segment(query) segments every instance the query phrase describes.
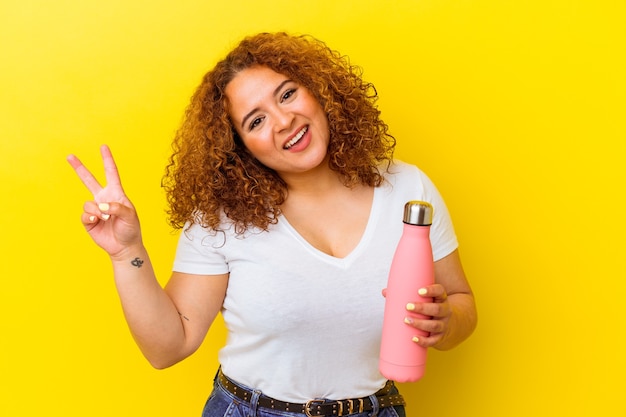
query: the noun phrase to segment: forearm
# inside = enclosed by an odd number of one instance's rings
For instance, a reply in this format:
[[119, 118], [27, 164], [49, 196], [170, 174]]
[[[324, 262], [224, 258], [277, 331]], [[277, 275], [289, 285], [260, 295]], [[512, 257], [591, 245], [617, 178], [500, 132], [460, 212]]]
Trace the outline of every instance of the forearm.
[[473, 295], [469, 293], [456, 293], [448, 296], [448, 301], [451, 313], [446, 333], [443, 337], [434, 347], [439, 350], [448, 350], [453, 348], [469, 337], [475, 329], [477, 322], [477, 313]]
[[175, 304], [163, 289], [157, 280], [146, 249], [141, 246], [136, 248], [130, 248], [114, 258], [111, 258], [116, 286], [127, 323], [136, 342], [144, 355], [155, 368], [162, 368], [172, 365], [187, 356], [185, 344], [185, 331]]

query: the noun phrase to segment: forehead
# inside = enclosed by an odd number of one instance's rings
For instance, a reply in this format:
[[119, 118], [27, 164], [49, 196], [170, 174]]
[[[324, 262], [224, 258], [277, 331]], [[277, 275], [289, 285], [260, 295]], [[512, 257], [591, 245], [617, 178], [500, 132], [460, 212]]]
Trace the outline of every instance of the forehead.
[[278, 85], [288, 79], [288, 77], [273, 70], [267, 67], [261, 66], [254, 66], [243, 70], [236, 74], [226, 87], [225, 92], [227, 100], [232, 104], [239, 102], [245, 102], [253, 99], [262, 97], [263, 95], [272, 94]]

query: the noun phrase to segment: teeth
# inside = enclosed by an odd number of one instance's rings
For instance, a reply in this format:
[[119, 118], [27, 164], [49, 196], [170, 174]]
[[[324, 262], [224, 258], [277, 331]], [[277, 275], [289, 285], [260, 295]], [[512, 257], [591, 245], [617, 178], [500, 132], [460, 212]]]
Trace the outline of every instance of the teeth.
[[293, 139], [286, 143], [286, 146], [285, 144], [284, 149], [288, 149], [290, 148], [297, 143], [308, 130], [308, 127], [304, 127], [301, 131], [299, 131]]

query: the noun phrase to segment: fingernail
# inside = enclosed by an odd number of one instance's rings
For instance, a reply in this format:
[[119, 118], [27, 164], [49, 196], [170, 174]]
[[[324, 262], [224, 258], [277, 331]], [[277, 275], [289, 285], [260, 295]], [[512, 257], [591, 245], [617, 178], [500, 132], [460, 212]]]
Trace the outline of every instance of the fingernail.
[[406, 305], [406, 309], [410, 311], [416, 310], [415, 309], [415, 304], [411, 303], [409, 303]]
[[416, 343], [419, 342], [419, 338], [415, 336], [412, 338], [412, 341]]
[[96, 218], [96, 216], [90, 216], [89, 219], [90, 222], [95, 222]]
[[407, 317], [407, 318], [404, 319], [404, 323], [409, 324], [413, 323], [412, 322], [412, 320], [411, 319]]
[[426, 288], [422, 288], [418, 290], [418, 294], [421, 295], [426, 295], [428, 291], [427, 290]]
[[101, 216], [104, 221], [108, 220], [110, 218], [110, 214], [102, 214], [102, 216]]
[[99, 203], [99, 205], [98, 206], [101, 211], [108, 211], [110, 207], [108, 203]]

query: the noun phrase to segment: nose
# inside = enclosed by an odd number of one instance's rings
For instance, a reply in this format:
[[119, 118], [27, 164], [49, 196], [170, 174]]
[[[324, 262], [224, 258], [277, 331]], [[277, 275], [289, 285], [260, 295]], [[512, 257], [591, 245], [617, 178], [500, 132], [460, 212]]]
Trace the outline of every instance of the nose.
[[275, 120], [274, 127], [276, 132], [279, 132], [290, 129], [292, 127], [294, 116], [292, 112], [286, 109], [282, 108], [277, 108], [274, 115], [274, 122]]

